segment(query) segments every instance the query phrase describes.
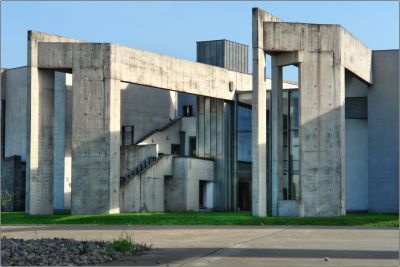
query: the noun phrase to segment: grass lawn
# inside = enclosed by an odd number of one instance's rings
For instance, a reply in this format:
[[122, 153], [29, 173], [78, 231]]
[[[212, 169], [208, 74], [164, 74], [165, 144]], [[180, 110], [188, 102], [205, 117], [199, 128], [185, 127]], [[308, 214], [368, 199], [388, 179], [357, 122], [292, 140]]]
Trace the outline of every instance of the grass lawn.
[[123, 214], [101, 215], [69, 215], [65, 214], [47, 215], [28, 215], [23, 212], [1, 212], [1, 225], [31, 224], [79, 224], [102, 225], [262, 225], [310, 225], [333, 226], [386, 226], [399, 227], [399, 219], [398, 214], [377, 214], [379, 213], [353, 214], [344, 216], [328, 217], [268, 217], [260, 218], [251, 216], [249, 212], [176, 212], [154, 213], [135, 213]]

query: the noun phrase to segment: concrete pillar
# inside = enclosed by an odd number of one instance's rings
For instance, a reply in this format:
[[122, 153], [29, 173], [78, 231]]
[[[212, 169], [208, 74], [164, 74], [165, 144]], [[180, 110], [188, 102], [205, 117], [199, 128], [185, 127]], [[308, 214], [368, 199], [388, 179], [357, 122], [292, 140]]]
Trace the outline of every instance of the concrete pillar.
[[30, 117], [28, 124], [30, 130], [28, 151], [29, 157], [29, 169], [28, 173], [29, 181], [29, 203], [28, 205], [30, 214], [53, 214], [53, 171], [54, 153], [53, 149], [54, 111], [54, 72], [50, 70], [40, 70], [35, 67], [30, 67], [31, 86], [29, 107], [30, 105]]
[[305, 53], [304, 62], [300, 64], [300, 85], [299, 98], [300, 130], [300, 149], [301, 197], [300, 216], [331, 216], [345, 213], [344, 170], [345, 151], [344, 147], [345, 139], [345, 116], [344, 109], [345, 89], [345, 70], [343, 66], [334, 63], [333, 54], [329, 52]]
[[271, 198], [272, 206], [272, 216], [278, 216], [278, 201], [280, 197], [280, 182], [283, 176], [283, 157], [283, 109], [282, 66], [276, 66], [274, 56], [272, 56], [272, 60], [271, 85], [272, 89], [271, 102], [272, 100], [271, 109], [271, 121], [272, 141], [271, 145], [272, 153], [272, 188], [271, 192], [272, 194]]
[[253, 31], [253, 77], [252, 106], [252, 214], [256, 216], [266, 216], [266, 162], [266, 97], [265, 76], [265, 54], [263, 48], [263, 21], [260, 16], [258, 9], [253, 9], [253, 23], [252, 27]]
[[[104, 69], [113, 68], [109, 61], [109, 44], [80, 44], [79, 53], [73, 54], [78, 59], [74, 60], [73, 77], [72, 148], [72, 203], [71, 210], [72, 214], [119, 213], [119, 187], [120, 165], [120, 81], [108, 77]], [[111, 65], [104, 67], [104, 62]]]

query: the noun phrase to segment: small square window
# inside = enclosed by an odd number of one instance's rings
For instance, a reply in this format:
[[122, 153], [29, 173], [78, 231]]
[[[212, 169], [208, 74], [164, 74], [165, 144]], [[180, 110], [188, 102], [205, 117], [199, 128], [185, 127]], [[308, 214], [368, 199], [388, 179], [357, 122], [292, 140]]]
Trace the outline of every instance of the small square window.
[[179, 155], [180, 153], [180, 145], [178, 144], [171, 144], [171, 154], [175, 155]]
[[186, 117], [192, 117], [193, 115], [193, 111], [192, 106], [183, 106], [183, 116]]

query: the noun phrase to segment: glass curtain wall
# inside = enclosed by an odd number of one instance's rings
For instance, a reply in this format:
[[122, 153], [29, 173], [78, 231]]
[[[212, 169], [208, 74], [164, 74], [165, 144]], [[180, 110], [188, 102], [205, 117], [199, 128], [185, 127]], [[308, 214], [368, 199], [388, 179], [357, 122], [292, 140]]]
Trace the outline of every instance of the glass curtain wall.
[[300, 196], [300, 187], [299, 164], [299, 125], [298, 102], [298, 90], [285, 90], [283, 93], [283, 168], [282, 195], [282, 199], [287, 200], [298, 200]]

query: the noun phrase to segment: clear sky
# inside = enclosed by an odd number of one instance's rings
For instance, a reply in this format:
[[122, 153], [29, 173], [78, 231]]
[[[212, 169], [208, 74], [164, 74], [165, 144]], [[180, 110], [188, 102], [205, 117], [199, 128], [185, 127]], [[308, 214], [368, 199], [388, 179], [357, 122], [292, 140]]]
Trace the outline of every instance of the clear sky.
[[245, 2], [96, 2], [2, 2], [1, 9], [1, 66], [8, 68], [26, 65], [26, 43], [27, 33], [29, 29], [63, 35], [94, 42], [111, 42], [191, 60], [195, 60], [196, 41], [203, 40], [219, 39], [223, 38], [246, 44], [251, 46], [251, 8], [257, 6], [287, 21], [332, 24], [341, 24], [372, 49], [394, 49], [399, 47], [399, 2], [373, 2], [369, 1], [361, 2], [286, 2], [282, 1], [270, 2], [249, 1]]

